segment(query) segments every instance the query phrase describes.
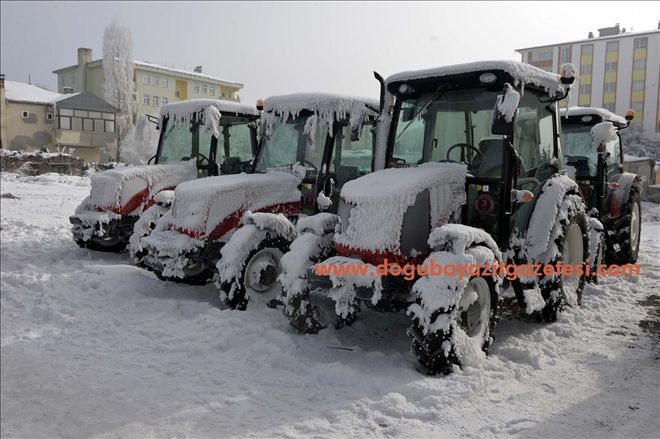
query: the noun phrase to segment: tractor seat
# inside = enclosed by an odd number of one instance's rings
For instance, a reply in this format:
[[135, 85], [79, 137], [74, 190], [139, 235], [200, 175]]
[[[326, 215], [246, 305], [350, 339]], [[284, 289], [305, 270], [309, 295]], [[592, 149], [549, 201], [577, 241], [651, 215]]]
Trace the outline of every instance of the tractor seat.
[[590, 177], [590, 161], [588, 157], [582, 156], [568, 156], [566, 159], [566, 164], [571, 166], [576, 169], [575, 177], [579, 178]]
[[242, 170], [241, 161], [240, 157], [227, 157], [222, 163], [220, 169], [222, 175], [231, 174], [239, 174]]
[[503, 139], [484, 139], [479, 142], [478, 148], [481, 152], [481, 157], [474, 160], [471, 167], [474, 171], [475, 175], [482, 177], [501, 177], [502, 171]]

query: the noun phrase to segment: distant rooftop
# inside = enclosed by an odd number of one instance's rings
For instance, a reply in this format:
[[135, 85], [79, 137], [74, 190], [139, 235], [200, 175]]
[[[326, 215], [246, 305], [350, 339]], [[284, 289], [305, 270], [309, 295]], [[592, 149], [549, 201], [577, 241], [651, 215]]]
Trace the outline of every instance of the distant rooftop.
[[26, 83], [6, 80], [5, 83], [5, 98], [10, 101], [43, 104], [52, 103], [64, 97], [71, 96], [69, 95], [64, 95], [44, 89], [40, 87]]
[[650, 34], [660, 33], [660, 29], [643, 31], [627, 32], [625, 28], [620, 29], [618, 23], [616, 26], [598, 29], [600, 33], [598, 37], [593, 36], [593, 32], [589, 32], [589, 37], [583, 39], [563, 42], [553, 43], [517, 49], [515, 51], [519, 53], [523, 51], [549, 47], [567, 44], [574, 44], [592, 42], [597, 40], [599, 41], [630, 37], [635, 37]]
[[[242, 88], [245, 84], [228, 80], [194, 71], [189, 71], [181, 69], [172, 68], [146, 61], [134, 60], [134, 65], [140, 67], [158, 70], [177, 74], [190, 76], [217, 82], [232, 86], [240, 87]], [[52, 71], [57, 74], [64, 71], [74, 69], [78, 67], [77, 65], [73, 65], [65, 67]], [[89, 64], [95, 65], [103, 63], [101, 59], [93, 60]]]

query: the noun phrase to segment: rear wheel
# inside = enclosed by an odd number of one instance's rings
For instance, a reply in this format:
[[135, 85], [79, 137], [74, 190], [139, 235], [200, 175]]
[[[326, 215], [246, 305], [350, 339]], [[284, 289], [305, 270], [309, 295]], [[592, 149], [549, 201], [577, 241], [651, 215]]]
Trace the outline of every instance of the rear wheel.
[[633, 185], [630, 192], [628, 201], [625, 210], [624, 220], [619, 223], [619, 227], [614, 229], [615, 235], [615, 241], [619, 246], [618, 251], [615, 247], [613, 242], [608, 248], [608, 263], [621, 264], [636, 263], [638, 256], [641, 231], [641, 200], [639, 188]]
[[[574, 205], [574, 209], [569, 208], [567, 217], [559, 220], [560, 234], [554, 239], [557, 247], [557, 253], [553, 259], [546, 263], [556, 267], [561, 263], [561, 272], [550, 275], [546, 275], [544, 271], [539, 281], [542, 295], [546, 304], [540, 313], [543, 320], [550, 322], [555, 321], [558, 313], [565, 303], [575, 307], [581, 303], [582, 295], [586, 280], [586, 261], [588, 257], [588, 247], [587, 218], [584, 207], [584, 203], [580, 200]], [[562, 267], [571, 265], [571, 273], [567, 273]], [[576, 195], [568, 195], [573, 198]]]

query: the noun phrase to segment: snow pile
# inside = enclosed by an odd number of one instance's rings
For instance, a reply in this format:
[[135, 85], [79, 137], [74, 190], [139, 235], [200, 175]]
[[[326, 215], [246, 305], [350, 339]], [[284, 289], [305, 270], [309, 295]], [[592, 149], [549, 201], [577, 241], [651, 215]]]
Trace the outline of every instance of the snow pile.
[[[329, 267], [333, 266], [337, 267], [344, 266], [347, 270], [343, 272], [348, 275], [340, 276], [337, 271], [343, 270], [340, 268], [336, 271], [332, 271], [329, 276], [333, 287], [323, 292], [335, 302], [335, 314], [341, 318], [345, 319], [356, 312], [357, 303], [355, 299], [359, 288], [365, 288], [373, 292], [371, 299], [371, 303], [375, 305], [379, 302], [382, 296], [382, 287], [381, 278], [378, 274], [376, 267], [357, 259], [338, 256], [334, 256], [325, 260], [323, 264]], [[365, 267], [365, 274], [363, 277], [355, 271], [351, 272], [351, 267], [355, 268], [361, 265]]]
[[504, 94], [498, 96], [496, 105], [498, 112], [504, 116], [506, 122], [511, 123], [518, 109], [520, 99], [520, 95], [510, 84], [506, 83], [504, 89]]
[[466, 249], [476, 245], [483, 245], [490, 249], [493, 253], [497, 261], [502, 260], [502, 255], [497, 245], [491, 236], [484, 230], [460, 224], [447, 224], [433, 229], [428, 238], [428, 243], [431, 249], [436, 250], [450, 250], [459, 255], [464, 253]]
[[92, 185], [89, 201], [89, 206], [98, 209], [113, 209], [125, 206], [133, 196], [144, 190], [150, 190], [153, 195], [163, 189], [174, 187], [185, 181], [195, 179], [197, 175], [196, 163], [191, 161], [172, 164], [132, 166], [112, 169], [92, 175], [91, 179]]
[[554, 96], [564, 91], [564, 87], [560, 82], [560, 76], [554, 73], [548, 72], [528, 64], [515, 61], [504, 60], [500, 61], [484, 61], [440, 67], [416, 71], [408, 71], [395, 74], [387, 78], [386, 83], [390, 84], [394, 82], [415, 80], [436, 77], [450, 76], [465, 73], [484, 71], [494, 71], [501, 70], [511, 75], [514, 80], [514, 86], [520, 86], [523, 90], [526, 84], [532, 84], [538, 87], [545, 89], [550, 96]]
[[[604, 148], [604, 144], [610, 141], [617, 139], [617, 133], [613, 123], [611, 122], [600, 122], [592, 127], [590, 131], [593, 141], [592, 146], [594, 150], [599, 151]], [[600, 148], [602, 144], [603, 148]]]
[[323, 235], [334, 232], [340, 220], [338, 216], [334, 214], [326, 212], [324, 212], [302, 218], [297, 222], [296, 227], [297, 233], [301, 234], [307, 232], [311, 232], [320, 236]]
[[600, 117], [605, 122], [611, 122], [618, 126], [624, 126], [628, 124], [625, 118], [617, 115], [605, 109], [596, 107], [570, 107], [567, 109], [560, 109], [560, 116], [564, 117], [583, 116], [591, 116], [595, 115]]
[[[290, 242], [294, 240], [296, 233], [294, 225], [282, 214], [260, 213], [254, 213], [247, 211], [241, 221], [244, 225], [238, 229], [221, 249], [221, 257], [216, 266], [218, 273], [216, 285], [220, 290], [221, 300], [234, 299], [234, 294], [240, 287], [241, 273], [251, 252], [257, 249], [262, 242], [267, 239], [274, 239], [280, 237]], [[227, 292], [220, 286], [229, 284], [231, 288]]]
[[462, 164], [448, 163], [426, 163], [413, 168], [401, 168], [387, 169], [369, 174], [347, 183], [343, 186], [341, 193], [342, 200], [351, 206], [348, 222], [344, 231], [335, 237], [337, 243], [348, 247], [376, 251], [390, 251], [400, 255], [399, 246], [404, 214], [414, 203], [419, 194], [428, 189], [430, 196], [430, 219], [432, 228], [447, 223], [452, 213], [460, 206], [466, 202], [465, 185], [466, 166]]
[[[563, 205], [564, 199], [569, 191], [577, 193], [578, 189], [577, 183], [566, 175], [560, 175], [547, 181], [542, 190], [531, 217], [525, 238], [525, 247], [527, 255], [537, 262], [545, 262], [554, 260], [557, 254], [557, 248], [554, 242], [560, 231], [553, 230], [553, 226], [559, 223], [557, 219], [560, 215], [565, 216], [567, 207]], [[575, 200], [571, 199], [569, 204], [573, 205]]]
[[287, 203], [300, 202], [301, 195], [298, 187], [303, 178], [286, 172], [268, 172], [263, 174], [239, 174], [210, 177], [189, 181], [177, 186], [175, 198], [172, 209], [172, 226], [189, 231], [200, 237], [208, 236], [224, 220], [231, 215], [249, 211], [258, 211], [271, 206], [276, 206]]
[[164, 119], [168, 117], [168, 124], [178, 126], [187, 126], [194, 117], [199, 118], [204, 117], [204, 129], [219, 138], [219, 130], [218, 125], [222, 113], [229, 115], [259, 117], [259, 112], [255, 107], [230, 101], [207, 99], [193, 99], [186, 101], [171, 103], [161, 107], [159, 117], [159, 124], [162, 128]]
[[350, 96], [321, 93], [302, 93], [269, 97], [266, 101], [262, 118], [263, 127], [260, 132], [265, 131], [266, 137], [271, 137], [275, 123], [278, 119], [285, 123], [290, 119], [294, 119], [299, 116], [302, 111], [308, 111], [318, 117], [318, 125], [327, 128], [331, 136], [334, 122], [348, 118], [352, 130], [360, 130], [364, 122], [371, 118], [378, 118], [378, 102], [374, 100]]

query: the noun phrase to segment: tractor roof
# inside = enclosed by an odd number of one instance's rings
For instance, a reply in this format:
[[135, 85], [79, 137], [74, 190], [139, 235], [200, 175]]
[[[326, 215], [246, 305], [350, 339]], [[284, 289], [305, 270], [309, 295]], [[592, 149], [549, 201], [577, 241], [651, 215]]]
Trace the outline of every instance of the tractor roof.
[[265, 112], [272, 112], [284, 119], [291, 117], [297, 117], [300, 112], [306, 110], [317, 114], [322, 117], [332, 116], [338, 119], [347, 117], [351, 117], [357, 114], [365, 114], [368, 116], [377, 117], [378, 113], [379, 103], [375, 100], [361, 97], [324, 93], [300, 93], [294, 94], [267, 97], [264, 109]]
[[237, 102], [223, 100], [205, 99], [193, 99], [179, 102], [170, 103], [161, 107], [160, 112], [160, 118], [162, 119], [166, 116], [172, 119], [190, 119], [191, 115], [196, 113], [203, 112], [208, 108], [212, 106], [219, 110], [220, 112], [228, 115], [233, 114], [240, 116], [253, 116], [258, 117], [259, 113], [255, 106], [242, 104]]
[[533, 85], [547, 91], [549, 95], [554, 95], [564, 90], [564, 86], [560, 83], [560, 75], [546, 71], [525, 63], [507, 60], [499, 61], [483, 61], [445, 66], [414, 71], [407, 71], [394, 74], [387, 78], [386, 83], [389, 85], [397, 82], [453, 76], [469, 73], [496, 71], [504, 71], [513, 78], [515, 86]]
[[606, 109], [594, 107], [570, 107], [567, 109], [561, 109], [559, 114], [563, 117], [582, 116], [598, 116], [602, 118], [602, 121], [607, 121], [611, 122], [620, 128], [627, 125], [626, 119], [613, 113]]

